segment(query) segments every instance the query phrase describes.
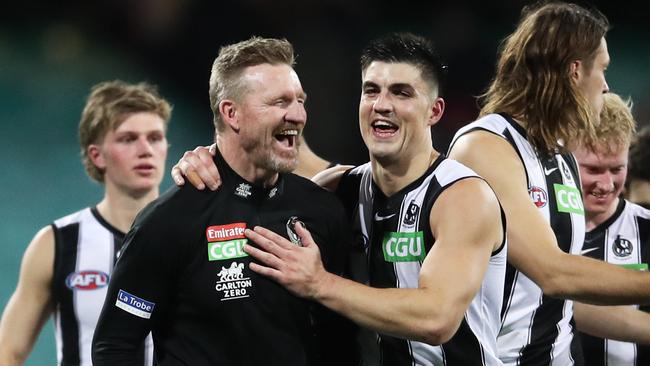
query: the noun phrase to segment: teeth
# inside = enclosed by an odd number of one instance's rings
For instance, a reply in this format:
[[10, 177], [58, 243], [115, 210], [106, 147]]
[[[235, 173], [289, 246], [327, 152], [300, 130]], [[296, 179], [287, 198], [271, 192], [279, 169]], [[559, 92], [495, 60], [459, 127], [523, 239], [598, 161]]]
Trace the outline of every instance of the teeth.
[[285, 130], [281, 131], [278, 135], [287, 136], [297, 136], [298, 134], [298, 130], [293, 129], [291, 130]]
[[379, 120], [372, 123], [373, 127], [394, 127], [395, 125], [389, 122], [385, 121], [384, 121]]

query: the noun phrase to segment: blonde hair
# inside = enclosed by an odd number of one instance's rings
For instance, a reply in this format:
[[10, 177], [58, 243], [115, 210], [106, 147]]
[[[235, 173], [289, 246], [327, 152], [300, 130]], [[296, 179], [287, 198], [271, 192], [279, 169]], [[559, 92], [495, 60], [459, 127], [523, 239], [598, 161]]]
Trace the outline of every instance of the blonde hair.
[[267, 63], [272, 65], [285, 64], [293, 67], [295, 63], [293, 47], [286, 39], [280, 39], [253, 37], [244, 41], [222, 47], [212, 66], [209, 88], [210, 103], [213, 114], [214, 125], [217, 131], [222, 131], [225, 127], [218, 109], [221, 101], [225, 99], [231, 99], [238, 100], [245, 91], [241, 76], [245, 68]]
[[636, 122], [631, 112], [632, 103], [630, 99], [622, 99], [619, 95], [612, 93], [604, 94], [604, 104], [600, 116], [600, 123], [596, 131], [596, 135], [599, 148], [608, 148], [611, 152], [617, 151], [623, 148], [627, 150], [636, 130]]
[[540, 151], [549, 152], [564, 149], [558, 141], [582, 141], [592, 147], [596, 142], [595, 128], [598, 120], [584, 95], [578, 90], [569, 72], [571, 63], [581, 59], [586, 68], [590, 69], [601, 42], [609, 27], [608, 21], [603, 14], [596, 10], [587, 10], [575, 4], [559, 3], [549, 3], [524, 8], [521, 20], [516, 30], [502, 42], [495, 76], [486, 93], [481, 96], [483, 105], [480, 115], [503, 112], [525, 121], [529, 141]]
[[79, 139], [83, 164], [89, 177], [101, 184], [104, 180], [104, 170], [97, 168], [88, 155], [88, 147], [92, 144], [100, 144], [109, 131], [114, 131], [132, 114], [143, 112], [150, 112], [163, 118], [165, 129], [168, 124], [172, 108], [168, 102], [159, 95], [155, 87], [146, 83], [130, 84], [117, 80], [96, 84], [92, 89], [82, 113], [79, 125]]

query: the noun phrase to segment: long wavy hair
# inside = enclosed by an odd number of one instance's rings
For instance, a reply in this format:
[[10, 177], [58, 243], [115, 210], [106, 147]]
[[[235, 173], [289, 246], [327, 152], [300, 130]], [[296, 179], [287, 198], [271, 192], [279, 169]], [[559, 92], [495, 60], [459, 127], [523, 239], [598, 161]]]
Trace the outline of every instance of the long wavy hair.
[[578, 88], [570, 73], [570, 64], [578, 59], [590, 71], [601, 41], [610, 26], [606, 17], [596, 9], [588, 10], [577, 5], [565, 3], [546, 3], [524, 8], [520, 22], [516, 30], [501, 43], [495, 76], [486, 93], [481, 96], [482, 107], [480, 115], [502, 112], [524, 121], [529, 141], [539, 152], [566, 151], [561, 142], [581, 141], [585, 146], [594, 146], [597, 138], [595, 129], [598, 123], [598, 116]]

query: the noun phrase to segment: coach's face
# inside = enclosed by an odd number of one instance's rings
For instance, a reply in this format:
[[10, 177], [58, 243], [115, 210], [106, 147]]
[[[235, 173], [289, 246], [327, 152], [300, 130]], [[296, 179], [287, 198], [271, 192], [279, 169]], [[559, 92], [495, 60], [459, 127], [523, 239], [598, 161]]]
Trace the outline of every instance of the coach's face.
[[305, 125], [307, 116], [304, 104], [306, 99], [306, 95], [303, 90], [299, 79], [293, 68], [285, 64], [272, 65], [267, 63], [246, 68], [242, 76], [243, 88], [243, 95], [237, 108], [240, 144], [249, 155], [252, 164], [259, 168], [277, 172], [290, 172], [296, 169], [299, 144], [299, 137]]
[[393, 63], [374, 61], [363, 71], [362, 80], [362, 89], [359, 107], [359, 121], [361, 134], [372, 158], [389, 162], [396, 162], [400, 159], [412, 157], [426, 145], [431, 146], [430, 127], [439, 120], [444, 109], [444, 103], [422, 77], [421, 72], [417, 67], [407, 63]]

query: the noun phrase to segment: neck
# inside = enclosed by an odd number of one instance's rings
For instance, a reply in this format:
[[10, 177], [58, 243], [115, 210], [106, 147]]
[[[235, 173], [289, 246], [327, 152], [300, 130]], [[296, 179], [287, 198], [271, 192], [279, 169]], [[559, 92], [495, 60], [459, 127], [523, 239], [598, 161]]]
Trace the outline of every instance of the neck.
[[270, 170], [269, 168], [259, 166], [252, 159], [250, 153], [246, 151], [243, 147], [231, 138], [225, 137], [217, 135], [217, 146], [226, 163], [240, 176], [249, 182], [261, 185], [265, 187], [272, 186], [277, 180], [279, 175], [277, 171]]
[[586, 230], [591, 231], [614, 215], [618, 206], [620, 198], [616, 198], [607, 210], [599, 213], [591, 213], [586, 210]]
[[137, 214], [149, 203], [158, 197], [159, 192], [158, 187], [142, 194], [131, 194], [123, 191], [111, 184], [107, 182], [104, 197], [101, 202], [96, 206], [102, 217], [110, 224], [119, 230], [126, 233], [130, 228]]
[[432, 147], [419, 150], [419, 152], [412, 156], [403, 156], [400, 160], [390, 161], [387, 159], [379, 159], [371, 156], [371, 162], [373, 175], [373, 179], [377, 185], [386, 196], [390, 196], [396, 193], [423, 175], [440, 154]]

